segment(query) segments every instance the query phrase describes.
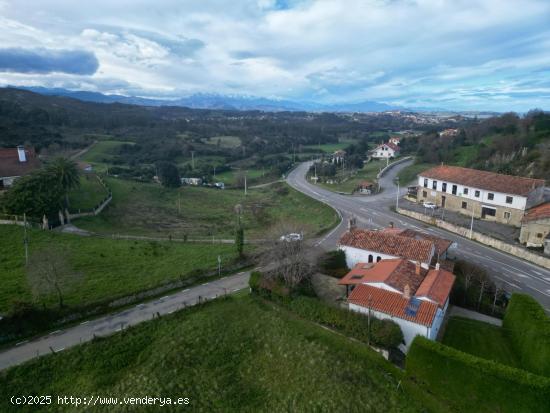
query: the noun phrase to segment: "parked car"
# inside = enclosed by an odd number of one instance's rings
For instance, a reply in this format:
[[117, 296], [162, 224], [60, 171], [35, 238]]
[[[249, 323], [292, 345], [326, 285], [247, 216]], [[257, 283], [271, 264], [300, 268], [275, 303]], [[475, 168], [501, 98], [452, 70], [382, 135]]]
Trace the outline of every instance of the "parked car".
[[425, 207], [424, 208], [432, 209], [436, 209], [437, 207], [437, 205], [432, 202], [423, 202], [423, 204], [421, 204]]
[[303, 239], [303, 235], [298, 233], [290, 233], [288, 234], [282, 235], [280, 238], [281, 241], [290, 242], [302, 241]]

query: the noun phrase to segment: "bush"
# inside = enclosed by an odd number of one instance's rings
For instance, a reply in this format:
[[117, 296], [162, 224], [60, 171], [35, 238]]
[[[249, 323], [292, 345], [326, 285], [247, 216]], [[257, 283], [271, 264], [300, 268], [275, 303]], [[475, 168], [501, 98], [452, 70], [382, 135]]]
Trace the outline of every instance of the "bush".
[[519, 354], [522, 365], [527, 369], [535, 373], [547, 376], [550, 376], [550, 319], [546, 314], [542, 306], [533, 298], [527, 295], [514, 293], [509, 304], [502, 324], [510, 338], [515, 350]]
[[550, 379], [461, 352], [445, 345], [417, 336], [413, 342], [407, 357], [406, 368], [407, 376], [426, 390], [447, 403], [451, 410], [459, 412], [550, 412]]
[[337, 278], [341, 278], [349, 272], [349, 268], [347, 266], [345, 252], [342, 250], [336, 250], [327, 252], [320, 257], [319, 262], [319, 266], [322, 272]]
[[[361, 314], [340, 308], [331, 307], [314, 298], [306, 297], [297, 297], [288, 301], [285, 305], [289, 310], [304, 318], [337, 330], [343, 334], [366, 343], [369, 343], [368, 321], [367, 317]], [[371, 344], [385, 348], [396, 348], [403, 340], [403, 335], [399, 326], [391, 320], [380, 320], [371, 316], [371, 329], [370, 340]]]

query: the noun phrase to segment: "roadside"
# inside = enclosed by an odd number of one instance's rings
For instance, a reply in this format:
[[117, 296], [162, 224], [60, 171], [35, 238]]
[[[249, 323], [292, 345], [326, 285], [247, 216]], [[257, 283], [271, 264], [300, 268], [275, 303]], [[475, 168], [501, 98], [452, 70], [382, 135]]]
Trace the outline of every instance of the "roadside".
[[176, 311], [189, 306], [227, 294], [233, 293], [247, 287], [250, 271], [245, 271], [237, 274], [219, 279], [186, 289], [174, 294], [164, 296], [154, 301], [139, 304], [118, 313], [110, 314], [91, 320], [86, 320], [75, 326], [62, 330], [55, 331], [31, 341], [23, 341], [4, 351], [0, 352], [0, 370], [19, 364], [42, 355], [59, 352], [69, 347], [92, 340], [96, 337], [102, 337], [110, 335], [130, 326]]

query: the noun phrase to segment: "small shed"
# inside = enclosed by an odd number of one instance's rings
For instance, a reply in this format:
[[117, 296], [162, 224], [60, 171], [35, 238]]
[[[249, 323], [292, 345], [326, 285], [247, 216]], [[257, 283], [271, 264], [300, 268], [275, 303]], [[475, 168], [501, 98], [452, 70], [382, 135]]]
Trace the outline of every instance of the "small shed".
[[360, 182], [358, 186], [356, 187], [355, 192], [356, 192], [360, 194], [369, 195], [376, 192], [376, 183], [367, 180], [363, 180], [365, 181]]

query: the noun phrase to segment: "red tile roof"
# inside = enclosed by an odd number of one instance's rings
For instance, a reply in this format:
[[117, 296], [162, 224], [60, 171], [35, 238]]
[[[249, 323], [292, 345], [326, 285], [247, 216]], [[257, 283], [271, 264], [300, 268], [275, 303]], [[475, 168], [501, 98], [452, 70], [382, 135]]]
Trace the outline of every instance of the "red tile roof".
[[458, 184], [498, 192], [526, 196], [534, 189], [538, 187], [544, 186], [545, 181], [541, 179], [535, 179], [523, 177], [499, 174], [497, 173], [447, 165], [441, 165], [432, 168], [420, 173], [419, 176]]
[[427, 301], [420, 300], [420, 304], [417, 312], [415, 316], [408, 315], [405, 311], [409, 303], [409, 299], [406, 298], [401, 294], [363, 284], [360, 284], [355, 287], [348, 298], [348, 302], [354, 304], [365, 307], [396, 317], [426, 326], [431, 326], [435, 317], [438, 308], [437, 304]]
[[452, 241], [428, 234], [414, 230], [410, 229], [404, 229], [399, 235], [408, 237], [416, 239], [428, 240], [434, 243], [435, 249], [435, 256], [440, 255], [444, 253], [451, 245]]
[[379, 145], [375, 148], [375, 150], [381, 147], [386, 146], [387, 146], [397, 152], [400, 151], [400, 147], [390, 142], [386, 142], [388, 143], [383, 143]]
[[550, 202], [545, 203], [532, 208], [527, 211], [522, 220], [523, 222], [527, 222], [542, 219], [546, 219], [550, 218]]
[[0, 148], [0, 177], [17, 177], [25, 175], [31, 172], [31, 171], [40, 167], [40, 161], [32, 148], [25, 148], [26, 162], [20, 162], [17, 148]]
[[340, 239], [339, 244], [366, 250], [374, 251], [393, 256], [426, 263], [430, 263], [432, 251], [435, 249], [433, 242], [426, 240], [418, 240], [413, 238], [397, 235], [385, 233], [382, 231], [362, 230], [357, 229], [346, 232]]
[[417, 290], [424, 277], [426, 270], [421, 268], [419, 274], [416, 274], [416, 265], [405, 259], [396, 259], [382, 260], [377, 263], [359, 263], [347, 274], [338, 283], [342, 285], [352, 285], [368, 283], [383, 283], [399, 291], [404, 292], [405, 285], [409, 285], [411, 293]]
[[418, 297], [425, 297], [436, 302], [439, 306], [443, 307], [449, 296], [456, 277], [451, 272], [441, 269], [437, 270], [431, 268], [414, 295]]

